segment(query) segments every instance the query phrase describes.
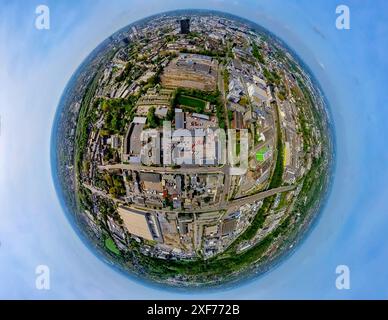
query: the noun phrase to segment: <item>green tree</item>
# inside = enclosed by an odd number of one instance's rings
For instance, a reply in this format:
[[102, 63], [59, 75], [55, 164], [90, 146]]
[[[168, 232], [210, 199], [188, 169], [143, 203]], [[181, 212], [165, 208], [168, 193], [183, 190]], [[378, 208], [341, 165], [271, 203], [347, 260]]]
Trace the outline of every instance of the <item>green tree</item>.
[[173, 121], [175, 116], [175, 109], [174, 107], [170, 107], [168, 110], [167, 115], [166, 117], [168, 121]]
[[156, 111], [155, 107], [151, 107], [148, 112], [147, 117], [147, 121], [149, 129], [150, 128], [157, 128], [159, 125], [159, 119], [156, 117], [155, 112]]
[[252, 53], [255, 58], [262, 64], [265, 64], [265, 60], [263, 56], [260, 51], [259, 47], [253, 42], [252, 47]]

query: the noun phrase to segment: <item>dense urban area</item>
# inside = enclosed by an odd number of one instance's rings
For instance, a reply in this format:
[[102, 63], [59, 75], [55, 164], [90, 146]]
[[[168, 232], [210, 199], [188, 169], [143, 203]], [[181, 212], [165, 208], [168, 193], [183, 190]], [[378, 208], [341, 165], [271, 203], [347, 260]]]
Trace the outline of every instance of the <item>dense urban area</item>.
[[66, 202], [84, 233], [93, 240], [94, 245], [119, 267], [150, 280], [176, 286], [198, 286], [217, 285], [268, 270], [275, 259], [290, 251], [312, 222], [320, 207], [328, 184], [331, 159], [331, 141], [324, 100], [313, 80], [290, 51], [277, 39], [259, 28], [255, 29], [247, 22], [217, 13], [195, 12], [164, 14], [144, 20], [121, 30], [101, 44], [76, 73], [64, 95], [58, 129], [57, 146], [58, 170]]

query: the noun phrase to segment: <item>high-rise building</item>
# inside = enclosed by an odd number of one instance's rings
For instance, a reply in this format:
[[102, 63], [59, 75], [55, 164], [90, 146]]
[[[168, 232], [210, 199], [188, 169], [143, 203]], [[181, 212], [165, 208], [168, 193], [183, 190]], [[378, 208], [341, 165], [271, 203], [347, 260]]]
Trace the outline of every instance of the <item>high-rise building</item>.
[[138, 29], [137, 30], [136, 26], [134, 26], [130, 29], [132, 29], [132, 36], [134, 39], [138, 39], [140, 35]]
[[180, 22], [181, 30], [181, 34], [188, 34], [190, 31], [190, 19], [181, 19]]

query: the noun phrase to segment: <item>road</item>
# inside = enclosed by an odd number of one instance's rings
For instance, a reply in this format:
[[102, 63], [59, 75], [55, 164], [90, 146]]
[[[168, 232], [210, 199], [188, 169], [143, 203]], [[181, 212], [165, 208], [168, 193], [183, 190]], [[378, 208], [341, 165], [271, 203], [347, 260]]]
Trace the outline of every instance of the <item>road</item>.
[[[220, 203], [213, 205], [196, 209], [194, 210], [190, 210], [190, 213], [196, 213], [196, 214], [214, 211], [228, 210], [226, 211], [230, 212], [237, 211], [241, 206], [262, 200], [270, 196], [277, 195], [275, 194], [291, 191], [295, 189], [295, 186], [285, 186], [281, 187], [268, 190], [264, 191], [256, 194], [229, 201], [223, 201]], [[158, 209], [157, 212], [170, 213], [176, 213], [179, 211], [175, 211], [166, 209]], [[137, 208], [141, 208], [143, 210], [154, 210], [149, 208], [136, 205]]]
[[227, 203], [227, 208], [229, 212], [232, 212], [236, 210], [240, 207], [248, 203], [251, 203], [262, 200], [270, 196], [280, 193], [291, 191], [295, 189], [297, 187], [293, 186], [285, 186], [277, 188], [276, 188], [265, 191], [249, 196], [244, 197], [237, 199], [235, 199]]
[[199, 165], [193, 166], [181, 166], [180, 168], [168, 167], [153, 167], [145, 166], [141, 164], [116, 164], [112, 165], [98, 166], [98, 170], [118, 170], [116, 169], [126, 170], [141, 171], [155, 173], [166, 174], [170, 173], [177, 174], [199, 174], [204, 173], [202, 174], [220, 173], [222, 174], [229, 173], [229, 166], [226, 165], [221, 167], [217, 167], [197, 166]]
[[[259, 201], [276, 194], [291, 191], [295, 189], [295, 186], [285, 186], [281, 187], [268, 190], [252, 195], [236, 199], [230, 201], [222, 200], [220, 203], [202, 208], [195, 209], [190, 211], [192, 213], [199, 213], [215, 211], [227, 210], [228, 212], [232, 212], [237, 210], [243, 205]], [[114, 198], [110, 195], [105, 192], [87, 184], [83, 185], [93, 193], [106, 198], [115, 202], [116, 203], [124, 204], [124, 201]], [[177, 211], [165, 209], [158, 209], [157, 212], [172, 213], [177, 213]], [[133, 207], [148, 211], [153, 211], [154, 210], [146, 207], [142, 207], [138, 205], [134, 205]]]
[[[218, 86], [222, 96], [223, 104], [224, 108], [225, 126], [226, 131], [229, 127], [228, 110], [227, 108], [226, 97], [224, 78], [223, 75], [225, 67], [221, 65], [219, 66], [218, 75]], [[229, 197], [231, 178], [229, 173], [230, 173], [229, 169], [228, 167], [228, 172], [223, 176], [225, 177], [224, 184], [223, 192], [221, 196], [221, 203], [225, 203]], [[228, 151], [225, 156], [228, 157]], [[228, 159], [225, 160], [228, 161]]]
[[93, 193], [96, 195], [103, 197], [107, 199], [111, 200], [116, 203], [125, 204], [125, 202], [119, 199], [115, 198], [106, 192], [96, 188], [88, 184], [84, 183], [83, 182], [83, 186], [88, 189]]

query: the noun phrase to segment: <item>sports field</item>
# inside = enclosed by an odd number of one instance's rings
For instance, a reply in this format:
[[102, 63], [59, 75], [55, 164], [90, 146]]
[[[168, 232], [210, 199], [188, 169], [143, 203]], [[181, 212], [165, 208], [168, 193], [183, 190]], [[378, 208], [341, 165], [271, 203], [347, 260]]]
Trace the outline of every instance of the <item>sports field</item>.
[[106, 238], [105, 242], [105, 246], [112, 252], [118, 255], [120, 254], [120, 252], [117, 247], [112, 238], [108, 237], [110, 238]]
[[259, 162], [264, 162], [265, 160], [265, 154], [269, 151], [268, 147], [264, 147], [260, 149], [256, 154], [256, 160]]
[[180, 95], [177, 99], [178, 104], [185, 106], [192, 107], [196, 109], [204, 110], [206, 106], [206, 101], [192, 97], [183, 95], [181, 97]]

